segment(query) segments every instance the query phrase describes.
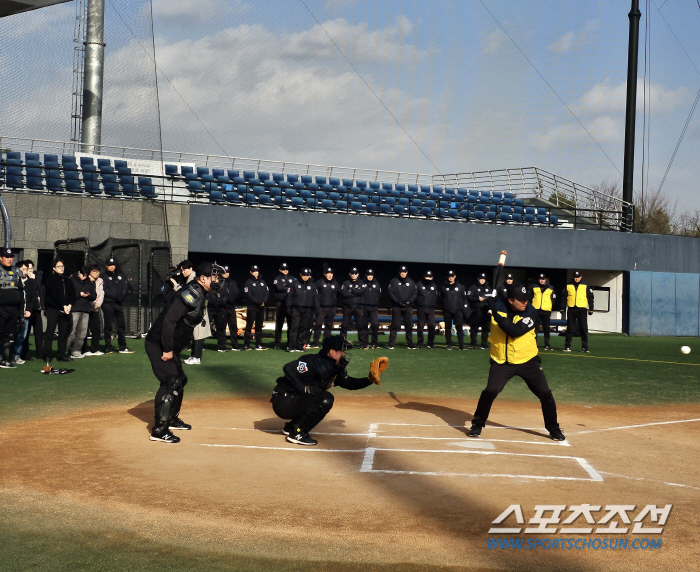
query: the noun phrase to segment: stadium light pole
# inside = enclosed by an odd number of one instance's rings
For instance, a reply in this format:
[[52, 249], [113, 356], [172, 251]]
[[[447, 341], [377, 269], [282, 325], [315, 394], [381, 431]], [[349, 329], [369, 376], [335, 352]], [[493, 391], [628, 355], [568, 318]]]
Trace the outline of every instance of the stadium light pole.
[[637, 85], [638, 55], [639, 41], [639, 23], [641, 16], [639, 5], [639, 0], [632, 0], [629, 15], [629, 37], [628, 60], [626, 114], [624, 156], [623, 183], [622, 199], [626, 203], [623, 207], [623, 230], [632, 231], [633, 215], [633, 183], [635, 136]]
[[82, 117], [82, 132], [81, 137], [82, 149], [83, 153], [99, 154], [101, 141], [104, 59], [104, 22], [105, 0], [88, 0], [85, 50], [84, 63], [84, 79]]

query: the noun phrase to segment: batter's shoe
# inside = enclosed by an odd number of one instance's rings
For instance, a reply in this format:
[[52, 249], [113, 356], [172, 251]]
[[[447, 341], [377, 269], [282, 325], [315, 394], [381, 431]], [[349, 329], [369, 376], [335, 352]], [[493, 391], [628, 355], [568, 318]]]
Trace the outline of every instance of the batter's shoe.
[[566, 348], [566, 347], [561, 351], [569, 353], [572, 351], [570, 348]]
[[309, 446], [313, 446], [318, 444], [317, 440], [311, 438], [307, 432], [298, 432], [291, 434], [286, 437], [286, 441], [297, 444]]
[[160, 436], [152, 434], [149, 439], [153, 441], [158, 441], [166, 443], [176, 443], [180, 442], [180, 438], [167, 431]]
[[170, 421], [169, 426], [169, 430], [192, 430], [192, 425], [188, 424], [183, 421], [178, 417], [177, 417]]
[[560, 429], [556, 429], [551, 431], [550, 432], [550, 438], [556, 441], [564, 441], [566, 440], [565, 436], [561, 430]]
[[482, 427], [474, 424], [473, 423], [468, 434], [469, 437], [476, 438], [480, 437], [482, 431]]

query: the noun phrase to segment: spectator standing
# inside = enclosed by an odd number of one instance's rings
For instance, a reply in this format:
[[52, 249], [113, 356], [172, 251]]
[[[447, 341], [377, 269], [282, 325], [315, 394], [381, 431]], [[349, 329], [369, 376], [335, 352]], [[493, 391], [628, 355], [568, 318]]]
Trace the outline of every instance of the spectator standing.
[[33, 330], [35, 342], [35, 354], [39, 359], [43, 359], [43, 327], [42, 312], [45, 306], [41, 272], [34, 273], [34, 261], [27, 259], [26, 262], [28, 279], [25, 283], [26, 299], [26, 309], [31, 313], [27, 320], [28, 327], [21, 352], [21, 359], [24, 361], [35, 359], [29, 356], [29, 335]]
[[104, 282], [100, 275], [99, 265], [93, 263], [89, 268], [89, 280], [95, 285], [96, 296], [95, 300], [90, 303], [91, 307], [88, 323], [88, 331], [91, 337], [91, 344], [88, 352], [88, 348], [87, 335], [83, 343], [82, 352], [84, 356], [96, 356], [105, 355], [99, 349], [99, 343], [102, 336], [103, 328], [100, 309], [104, 300]]
[[74, 293], [74, 300], [71, 306], [72, 328], [68, 340], [67, 347], [67, 351], [72, 359], [80, 359], [84, 357], [81, 351], [87, 332], [92, 302], [96, 301], [96, 290], [95, 283], [90, 280], [89, 276], [89, 272], [87, 268], [83, 267], [71, 277]]
[[43, 356], [45, 360], [50, 361], [52, 354], [52, 345], [53, 335], [58, 327], [57, 361], [74, 361], [66, 354], [66, 343], [72, 327], [71, 306], [75, 296], [72, 282], [65, 275], [65, 266], [63, 260], [58, 259], [55, 263], [51, 274], [44, 278], [46, 314], [47, 322], [43, 338]]

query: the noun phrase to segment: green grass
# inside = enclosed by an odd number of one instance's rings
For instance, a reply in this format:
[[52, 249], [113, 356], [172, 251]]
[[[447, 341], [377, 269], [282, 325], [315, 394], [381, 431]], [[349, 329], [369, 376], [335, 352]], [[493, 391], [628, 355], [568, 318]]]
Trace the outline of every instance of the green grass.
[[[552, 337], [553, 352], [541, 352], [544, 371], [559, 403], [582, 404], [645, 405], [700, 402], [700, 341], [694, 338], [629, 338], [622, 335], [592, 335], [590, 343], [591, 353], [589, 357], [576, 350], [570, 354], [562, 354], [563, 337]], [[31, 361], [17, 369], [0, 371], [0, 417], [4, 422], [96, 406], [110, 406], [118, 402], [137, 403], [151, 399], [158, 387], [143, 348], [143, 340], [129, 340], [129, 346], [137, 352], [132, 355], [114, 355], [86, 358], [69, 364], [76, 372], [66, 375], [41, 375], [41, 362]], [[436, 350], [410, 351], [400, 342], [394, 350], [353, 350], [349, 372], [356, 376], [365, 376], [372, 357], [379, 355], [389, 355], [390, 366], [383, 376], [383, 384], [362, 390], [362, 395], [385, 395], [389, 391], [402, 395], [477, 398], [485, 384], [489, 369], [488, 351], [445, 351], [443, 338], [438, 336]], [[217, 353], [215, 340], [207, 340], [201, 366], [185, 366], [189, 378], [188, 397], [231, 396], [264, 396], [270, 393], [284, 364], [301, 355], [281, 351]], [[504, 389], [503, 397], [515, 400], [534, 399], [524, 384], [517, 378]], [[689, 355], [680, 354], [680, 345], [688, 345], [695, 350]], [[580, 341], [575, 339], [573, 348], [580, 347]], [[386, 337], [382, 336], [379, 341], [384, 346]]]

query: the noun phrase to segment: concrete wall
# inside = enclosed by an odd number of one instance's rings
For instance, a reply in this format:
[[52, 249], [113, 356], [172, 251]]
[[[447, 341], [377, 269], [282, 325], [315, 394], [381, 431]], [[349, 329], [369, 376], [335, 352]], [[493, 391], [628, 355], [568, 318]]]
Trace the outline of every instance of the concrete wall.
[[[54, 241], [87, 236], [91, 245], [99, 244], [108, 238], [159, 240], [169, 239], [171, 243], [173, 260], [178, 261], [187, 257], [189, 233], [189, 205], [154, 203], [146, 201], [90, 197], [52, 196], [33, 194], [3, 192], [2, 197], [7, 206], [13, 230], [13, 247], [24, 249], [24, 256], [36, 260], [38, 249], [53, 249]], [[164, 205], [167, 210], [168, 237], [166, 237], [164, 221]]]

